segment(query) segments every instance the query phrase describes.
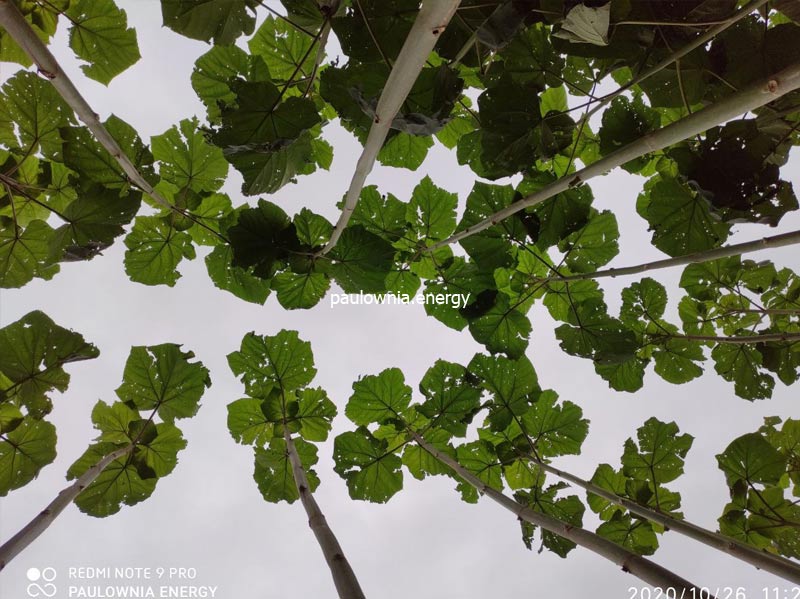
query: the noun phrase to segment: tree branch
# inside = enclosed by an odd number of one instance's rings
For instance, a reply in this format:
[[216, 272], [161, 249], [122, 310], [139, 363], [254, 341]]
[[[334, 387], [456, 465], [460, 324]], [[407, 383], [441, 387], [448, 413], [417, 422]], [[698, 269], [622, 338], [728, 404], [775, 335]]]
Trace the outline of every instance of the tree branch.
[[494, 226], [503, 220], [527, 208], [541, 203], [563, 192], [646, 154], [658, 151], [764, 105], [800, 87], [800, 63], [794, 63], [788, 67], [741, 90], [708, 107], [658, 130], [645, 135], [633, 142], [609, 154], [579, 171], [563, 177], [450, 237], [425, 248], [425, 252], [431, 252]]
[[710, 599], [712, 595], [706, 590], [702, 590], [674, 573], [643, 557], [633, 553], [624, 548], [585, 529], [573, 526], [546, 514], [534, 510], [522, 505], [486, 484], [451, 457], [439, 451], [415, 431], [409, 429], [410, 434], [416, 443], [435, 458], [452, 469], [457, 475], [476, 489], [514, 514], [520, 519], [565, 538], [620, 566], [624, 572], [630, 573], [651, 585], [664, 589], [674, 589], [682, 596]]
[[309, 525], [316, 538], [331, 572], [340, 599], [364, 599], [364, 594], [354, 573], [336, 537], [328, 524], [324, 515], [313, 497], [306, 474], [290, 433], [284, 420], [284, 439], [286, 443], [288, 458], [291, 465], [295, 482], [300, 498], [309, 520]]
[[678, 519], [619, 496], [614, 493], [572, 474], [558, 469], [533, 456], [527, 455], [529, 459], [543, 470], [578, 486], [585, 490], [652, 522], [659, 524], [665, 527], [750, 564], [755, 567], [771, 573], [795, 583], [800, 583], [800, 565], [788, 559], [759, 550], [717, 532], [713, 532], [687, 521]]
[[378, 103], [373, 122], [346, 196], [343, 210], [327, 244], [318, 252], [317, 256], [325, 255], [335, 247], [354, 210], [367, 177], [389, 132], [392, 122], [418, 77], [437, 40], [446, 27], [459, 4], [461, 0], [423, 0], [422, 6], [409, 34], [391, 71]]
[[0, 570], [4, 569], [7, 564], [42, 534], [53, 522], [60, 513], [87, 487], [96, 479], [109, 464], [131, 452], [136, 444], [130, 444], [107, 455], [89, 469], [69, 486], [63, 489], [50, 504], [35, 517], [23, 528], [0, 547]]
[[568, 282], [582, 280], [624, 276], [643, 273], [655, 270], [697, 263], [701, 263], [723, 258], [774, 248], [782, 247], [800, 243], [800, 230], [786, 233], [751, 241], [675, 257], [632, 266], [606, 269], [588, 273], [582, 273], [561, 276], [555, 275], [534, 280], [539, 283], [555, 282]]
[[653, 340], [664, 339], [677, 339], [700, 342], [709, 342], [734, 345], [742, 345], [771, 342], [788, 342], [795, 343], [800, 342], [800, 333], [758, 333], [753, 335], [735, 336], [688, 335], [674, 334], [658, 334], [650, 335]]

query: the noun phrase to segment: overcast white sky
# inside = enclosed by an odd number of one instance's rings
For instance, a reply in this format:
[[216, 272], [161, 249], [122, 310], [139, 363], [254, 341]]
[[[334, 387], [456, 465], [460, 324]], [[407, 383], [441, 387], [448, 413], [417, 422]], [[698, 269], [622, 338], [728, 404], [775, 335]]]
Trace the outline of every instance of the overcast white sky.
[[[342, 413], [354, 379], [393, 366], [401, 367], [414, 391], [426, 369], [440, 358], [465, 364], [481, 348], [466, 331], [460, 334], [425, 316], [423, 306], [329, 306], [327, 299], [310, 311], [286, 312], [272, 296], [264, 307], [246, 303], [212, 286], [201, 257], [180, 267], [183, 276], [174, 289], [131, 284], [122, 266], [122, 241], [89, 263], [66, 264], [52, 282], [35, 281], [20, 290], [4, 290], [0, 296], [0, 325], [4, 326], [36, 308], [44, 311], [60, 325], [75, 329], [101, 349], [100, 359], [69, 366], [72, 382], [66, 394], [56, 397], [51, 420], [58, 426], [58, 457], [36, 480], [0, 501], [0, 540], [9, 537], [46, 505], [65, 484], [64, 472], [94, 436], [89, 414], [97, 399], [113, 400], [130, 346], [176, 341], [194, 352], [210, 370], [213, 383], [196, 418], [180, 423], [189, 444], [174, 473], [161, 481], [150, 500], [104, 520], [90, 518], [71, 505], [48, 531], [0, 574], [0, 597], [14, 599], [26, 598], [27, 568], [57, 568], [58, 599], [67, 597], [67, 567], [180, 566], [197, 568], [197, 583], [218, 586], [217, 598], [335, 597], [334, 587], [300, 505], [267, 505], [252, 479], [252, 449], [235, 444], [226, 428], [226, 405], [244, 392], [228, 369], [225, 356], [238, 347], [244, 333], [274, 334], [282, 328], [296, 329], [313, 346], [318, 374], [314, 384], [324, 387], [339, 408], [334, 433], [353, 428]], [[485, 498], [475, 505], [462, 504], [451, 481], [440, 477], [419, 482], [405, 474], [405, 489], [385, 506], [350, 501], [345, 483], [332, 471], [332, 442], [320, 447], [318, 499], [369, 597], [386, 599], [562, 596], [630, 597], [629, 588], [645, 585], [590, 552], [576, 548], [567, 559], [524, 549], [515, 518]], [[696, 437], [683, 477], [672, 486], [683, 494], [684, 513], [695, 522], [713, 529], [727, 497], [725, 483], [714, 457], [736, 436], [756, 429], [765, 415], [797, 416], [791, 391], [778, 383], [773, 400], [753, 404], [738, 398], [708, 363], [706, 376], [685, 386], [671, 386], [649, 372], [644, 389], [636, 394], [614, 394], [594, 372], [590, 361], [569, 357], [557, 347], [549, 314], [538, 306], [531, 312], [533, 331], [529, 354], [544, 386], [581, 405], [592, 426], [582, 456], [560, 459], [559, 466], [589, 478], [600, 461], [618, 466], [624, 440], [650, 415], [676, 423]], [[209, 47], [161, 27], [160, 4], [155, 0], [118, 0], [138, 33], [142, 60], [106, 88], [83, 77], [60, 32], [55, 52], [96, 111], [105, 117], [112, 112], [136, 127], [145, 139], [192, 115], [205, 116], [189, 82], [193, 61]], [[656, 559], [700, 586], [745, 586], [748, 597], [764, 597], [762, 587], [783, 582], [672, 533], [662, 537]], [[334, 123], [324, 133], [336, 150], [332, 169], [303, 179], [268, 198], [292, 214], [304, 206], [335, 220], [335, 204], [346, 189], [360, 146]], [[643, 180], [618, 172], [592, 183], [598, 208], [614, 210], [621, 224], [621, 252], [612, 265], [632, 264], [661, 256], [649, 243], [645, 224], [633, 210]], [[404, 199], [426, 173], [441, 187], [459, 193], [462, 205], [475, 177], [438, 145], [418, 173], [377, 167], [368, 180]], [[738, 242], [798, 227], [800, 219], [792, 215], [779, 230], [740, 226], [731, 241]], [[797, 252], [792, 248], [768, 254], [778, 265], [800, 268]], [[615, 305], [626, 281], [603, 281], [609, 301]], [[679, 269], [651, 275], [675, 291]], [[237, 173], [226, 187], [237, 205], [241, 200]], [[783, 175], [800, 184], [796, 158]], [[0, 74], [5, 79], [17, 69], [3, 63]], [[596, 525], [588, 512], [584, 524]]]

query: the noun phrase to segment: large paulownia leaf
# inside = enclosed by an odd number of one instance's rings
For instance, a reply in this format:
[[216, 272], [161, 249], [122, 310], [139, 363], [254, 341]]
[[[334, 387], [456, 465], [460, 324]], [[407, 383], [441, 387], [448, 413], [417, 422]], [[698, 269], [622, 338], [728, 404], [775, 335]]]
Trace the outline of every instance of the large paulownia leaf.
[[664, 423], [655, 418], [650, 418], [637, 430], [638, 446], [631, 438], [626, 441], [622, 461], [624, 474], [635, 479], [647, 481], [657, 485], [669, 482], [676, 479], [683, 473], [684, 459], [693, 442], [692, 436], [687, 434], [679, 435], [679, 428], [674, 422]]
[[228, 362], [233, 373], [241, 378], [249, 396], [265, 399], [274, 391], [278, 391], [285, 396], [291, 392], [304, 387], [312, 381], [316, 373], [310, 343], [300, 339], [296, 331], [283, 330], [274, 336], [260, 336], [250, 332], [243, 338], [240, 350], [228, 354]]
[[497, 431], [505, 429], [515, 416], [521, 416], [529, 410], [534, 400], [534, 392], [539, 390], [537, 375], [530, 361], [524, 356], [514, 360], [501, 356], [475, 355], [468, 367], [469, 373], [479, 378], [481, 386], [489, 392], [491, 400], [488, 419], [492, 429]]
[[419, 388], [426, 399], [421, 405], [417, 406], [417, 411], [430, 419], [449, 435], [464, 436], [466, 432], [466, 427], [480, 407], [481, 390], [469, 383], [467, 369], [460, 365], [442, 360], [437, 360], [435, 364], [427, 371], [420, 382]]
[[197, 118], [184, 120], [161, 135], [152, 137], [152, 150], [154, 158], [160, 163], [160, 177], [181, 189], [187, 188], [197, 192], [211, 192], [218, 191], [225, 181], [228, 170], [228, 165], [219, 149], [207, 143], [205, 137], [199, 129]]
[[353, 393], [348, 401], [345, 413], [349, 419], [358, 425], [379, 424], [400, 419], [410, 403], [412, 391], [405, 381], [402, 371], [397, 368], [387, 368], [377, 375], [368, 375], [353, 383]]
[[79, 58], [89, 63], [80, 67], [88, 77], [107, 85], [114, 78], [139, 60], [140, 54], [135, 30], [127, 26], [127, 16], [124, 10], [119, 9], [113, 0], [79, 0], [71, 3], [65, 14], [71, 22], [70, 39], [70, 46]]
[[4, 83], [0, 97], [0, 122], [14, 123], [19, 135], [18, 143], [12, 133], [5, 135], [3, 139], [11, 145], [16, 146], [24, 153], [33, 155], [40, 148], [45, 157], [57, 159], [61, 156], [61, 144], [62, 140], [59, 129], [75, 122], [72, 112], [53, 86], [44, 79], [31, 72], [20, 71]]
[[253, 271], [253, 267], [245, 268], [234, 265], [233, 249], [228, 245], [219, 245], [207, 256], [205, 261], [208, 273], [215, 286], [229, 292], [243, 300], [261, 305], [266, 301], [271, 289], [269, 280], [256, 276]]
[[334, 446], [335, 471], [346, 480], [351, 498], [379, 503], [385, 502], [402, 489], [403, 481], [401, 459], [392, 450], [386, 440], [376, 438], [364, 427], [360, 427], [355, 431], [343, 433], [335, 438]]
[[259, 4], [258, 0], [161, 0], [162, 14], [164, 25], [187, 37], [209, 42], [213, 40], [216, 45], [232, 45], [242, 34], [251, 35], [255, 27], [255, 9]]
[[199, 408], [199, 401], [206, 388], [211, 385], [208, 370], [199, 362], [192, 362], [193, 352], [183, 352], [177, 344], [163, 344], [155, 346], [138, 346], [132, 348], [124, 370], [122, 385], [115, 391], [122, 401], [129, 402], [141, 410], [155, 410], [163, 421], [169, 422], [193, 416]]
[[33, 220], [24, 228], [14, 223], [13, 219], [5, 216], [0, 216], [0, 288], [18, 288], [24, 286], [36, 276], [49, 281], [59, 270], [59, 266], [54, 263], [51, 247], [54, 239], [54, 231], [44, 220]]
[[18, 422], [13, 429], [0, 433], [0, 497], [7, 495], [9, 491], [22, 487], [35, 478], [43, 467], [52, 462], [56, 456], [56, 428], [51, 424], [29, 416]]
[[127, 250], [125, 256], [125, 270], [131, 280], [148, 285], [158, 285], [163, 284], [173, 287], [181, 276], [177, 269], [178, 264], [185, 258], [194, 259], [196, 255], [191, 236], [186, 232], [175, 229], [165, 218], [157, 216], [138, 216], [131, 231], [125, 239]]
[[52, 390], [63, 392], [68, 387], [69, 376], [62, 367], [67, 363], [96, 358], [99, 354], [98, 349], [79, 334], [56, 325], [48, 316], [39, 311], [33, 311], [19, 320], [0, 329], [0, 403], [8, 400], [21, 407], [25, 407], [30, 415], [40, 418], [50, 412], [52, 406], [49, 395]]

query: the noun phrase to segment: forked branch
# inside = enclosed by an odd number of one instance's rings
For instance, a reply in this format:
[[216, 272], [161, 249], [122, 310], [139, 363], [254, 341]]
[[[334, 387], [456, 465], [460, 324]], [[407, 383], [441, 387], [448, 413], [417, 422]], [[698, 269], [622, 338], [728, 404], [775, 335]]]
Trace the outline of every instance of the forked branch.
[[460, 0], [423, 0], [419, 13], [392, 69], [377, 105], [372, 125], [345, 198], [343, 210], [327, 244], [318, 252], [317, 256], [325, 255], [334, 248], [352, 215], [368, 175], [371, 171], [378, 154], [390, 130], [392, 122], [412, 88], [436, 43], [460, 4]]
[[548, 515], [523, 506], [501, 492], [489, 486], [451, 457], [445, 454], [429, 443], [417, 432], [409, 430], [412, 437], [417, 444], [440, 462], [453, 470], [459, 477], [522, 520], [558, 535], [618, 565], [621, 569], [654, 586], [666, 590], [670, 589], [679, 596], [695, 597], [705, 599], [712, 598], [707, 590], [701, 589], [674, 573], [659, 565], [585, 529], [573, 526]]
[[329, 526], [323, 513], [313, 496], [305, 471], [288, 427], [284, 425], [284, 438], [287, 449], [288, 459], [291, 465], [296, 486], [302, 504], [308, 516], [309, 526], [314, 534], [323, 553], [330, 570], [340, 599], [364, 599], [364, 594], [354, 573], [335, 535]]

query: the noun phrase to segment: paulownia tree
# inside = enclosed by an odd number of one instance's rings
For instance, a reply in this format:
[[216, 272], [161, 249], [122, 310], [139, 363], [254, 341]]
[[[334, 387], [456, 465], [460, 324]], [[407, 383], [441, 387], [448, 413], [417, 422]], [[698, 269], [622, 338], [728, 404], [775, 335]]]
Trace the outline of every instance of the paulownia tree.
[[[87, 76], [105, 84], [139, 58], [135, 33], [113, 0], [0, 0], [0, 59], [26, 66], [4, 82], [0, 100], [0, 284], [7, 289], [55, 276], [61, 262], [91, 260], [125, 234], [125, 271], [133, 282], [175, 286], [181, 262], [202, 248], [212, 284], [248, 302], [263, 304], [272, 292], [285, 310], [312, 308], [336, 285], [346, 293], [469, 293], [466, 306], [426, 304], [426, 312], [447, 327], [467, 332], [486, 349], [465, 366], [438, 360], [421, 381], [419, 404], [397, 368], [359, 378], [344, 412], [358, 427], [334, 439], [335, 466], [354, 499], [384, 502], [401, 489], [403, 466], [416, 478], [442, 474], [456, 479], [463, 500], [489, 497], [520, 519], [524, 544], [531, 547], [538, 532], [543, 547], [565, 557], [576, 545], [599, 554], [651, 585], [698, 594], [697, 587], [649, 559], [668, 529], [798, 584], [798, 421], [768, 416], [762, 429], [732, 440], [717, 458], [731, 492], [715, 531], [683, 519], [680, 494], [666, 486], [681, 475], [692, 437], [652, 417], [625, 443], [619, 467], [605, 463], [582, 476], [557, 466], [558, 457], [579, 452], [589, 426], [578, 404], [541, 388], [529, 358], [530, 308], [540, 300], [555, 321], [559, 345], [568, 355], [590, 360], [598, 376], [617, 392], [641, 390], [647, 369], [676, 386], [704, 375], [706, 361], [746, 401], [769, 399], [777, 382], [793, 385], [800, 367], [800, 278], [790, 269], [744, 255], [799, 242], [800, 231], [768, 235], [755, 242], [736, 239], [737, 222], [775, 227], [799, 202], [782, 169], [800, 136], [800, 4], [793, 0], [688, 0], [680, 2], [537, 0], [281, 0], [280, 6], [254, 0], [161, 0], [164, 24], [181, 35], [211, 43], [191, 73], [192, 86], [206, 109], [205, 122], [187, 118], [147, 143], [116, 115], [102, 122], [46, 46], [61, 20], [70, 28], [69, 41]], [[310, 347], [291, 331], [270, 336], [248, 335], [228, 360], [248, 396], [229, 404], [229, 431], [238, 442], [255, 446], [255, 479], [266, 501], [302, 501], [342, 598], [364, 595], [314, 497], [316, 447], [327, 439], [338, 399], [309, 386], [315, 374]], [[171, 453], [184, 443], [172, 420], [193, 413], [172, 410], [166, 402], [129, 395], [129, 369], [158, 367], [159, 354], [175, 368], [201, 373], [175, 345], [133, 349], [118, 403], [94, 409], [100, 440], [69, 471], [78, 481], [54, 502], [53, 515], [71, 501], [103, 516], [122, 502], [133, 503], [176, 463], [173, 455], [158, 464], [152, 444], [168, 435]], [[44, 366], [46, 388], [65, 390], [64, 362], [96, 356], [95, 348], [34, 311], [32, 326], [9, 325], [0, 354], [0, 405], [4, 492], [28, 483], [55, 454], [55, 432], [44, 420], [50, 401], [27, 377]], [[325, 125], [335, 119], [364, 146], [335, 224], [303, 205], [292, 217], [266, 198], [291, 182], [330, 166], [334, 149], [324, 138]], [[616, 213], [594, 208], [590, 179], [620, 168], [645, 179], [635, 206], [663, 260], [606, 269], [620, 250]], [[436, 142], [453, 152], [477, 177], [471, 192], [462, 199], [425, 177], [405, 199], [368, 181], [374, 163], [416, 171]], [[601, 280], [684, 266], [677, 290], [644, 276], [623, 289], [620, 313], [611, 313]], [[133, 469], [144, 487], [98, 500], [91, 487], [120, 468]], [[232, 165], [243, 176], [242, 202], [220, 192]], [[40, 517], [8, 543], [28, 542], [47, 525]], [[37, 448], [19, 467], [13, 456], [34, 436]], [[594, 532], [582, 526], [587, 505], [602, 521]]]

